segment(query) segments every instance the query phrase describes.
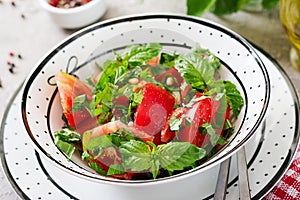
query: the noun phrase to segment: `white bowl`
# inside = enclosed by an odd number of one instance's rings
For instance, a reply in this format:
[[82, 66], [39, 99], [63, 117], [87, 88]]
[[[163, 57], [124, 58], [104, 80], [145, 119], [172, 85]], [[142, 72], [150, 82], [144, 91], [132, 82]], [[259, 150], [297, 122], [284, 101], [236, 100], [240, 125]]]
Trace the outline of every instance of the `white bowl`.
[[58, 8], [50, 5], [47, 0], [39, 0], [41, 5], [51, 16], [56, 23], [63, 28], [70, 29], [82, 28], [83, 27], [91, 24], [95, 22], [103, 16], [106, 10], [106, 4], [104, 0], [93, 0], [88, 3], [78, 7], [66, 9], [62, 8]]
[[[138, 199], [143, 198], [152, 199], [152, 195], [158, 191], [162, 192], [161, 196], [168, 198], [182, 199], [197, 194], [197, 182], [201, 180], [201, 173], [220, 163], [234, 154], [250, 139], [263, 119], [269, 102], [270, 88], [269, 78], [264, 65], [250, 44], [236, 33], [215, 23], [195, 17], [163, 14], [127, 16], [110, 20], [95, 24], [75, 33], [49, 51], [37, 64], [28, 77], [23, 87], [22, 102], [22, 115], [24, 124], [35, 149], [55, 167], [59, 167], [65, 173], [69, 173], [81, 179], [99, 184], [99, 190], [88, 191], [98, 195], [111, 187], [112, 191], [118, 188], [123, 192], [110, 192], [110, 199], [122, 199], [126, 192], [131, 193], [130, 199]], [[220, 72], [222, 78], [229, 80], [236, 84], [245, 100], [245, 104], [238, 119], [234, 124], [235, 128], [234, 137], [228, 145], [209, 160], [194, 169], [170, 177], [153, 180], [138, 180], [134, 181], [120, 180], [102, 176], [91, 170], [79, 157], [73, 156], [71, 162], [55, 145], [53, 139], [53, 133], [61, 128], [64, 123], [60, 120], [62, 111], [56, 85], [53, 78], [59, 71], [74, 72], [81, 80], [92, 73], [93, 62], [98, 59], [102, 60], [112, 56], [112, 50], [118, 51], [128, 45], [133, 44], [149, 43], [150, 42], [160, 42], [165, 49], [171, 51], [175, 50], [180, 53], [187, 52], [198, 43], [204, 48], [208, 49], [220, 59], [224, 65]], [[139, 191], [133, 195], [131, 191]], [[189, 188], [185, 193], [184, 188]]]

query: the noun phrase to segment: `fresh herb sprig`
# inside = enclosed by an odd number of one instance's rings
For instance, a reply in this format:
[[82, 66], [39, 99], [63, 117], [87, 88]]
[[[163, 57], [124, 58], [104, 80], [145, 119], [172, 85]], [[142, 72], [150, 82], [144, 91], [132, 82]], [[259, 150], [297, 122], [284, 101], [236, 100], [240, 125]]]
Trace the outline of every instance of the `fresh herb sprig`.
[[162, 144], [157, 146], [151, 142], [152, 149], [146, 143], [139, 141], [131, 140], [128, 142], [124, 143], [120, 146], [120, 150], [124, 163], [124, 167], [126, 170], [141, 171], [151, 171], [154, 179], [158, 176], [160, 167], [161, 168], [168, 171], [171, 175], [175, 170], [182, 170], [189, 167], [193, 167], [195, 162], [202, 159], [206, 154], [205, 150], [187, 142], [170, 142], [166, 144]]
[[[223, 116], [225, 112], [227, 107], [226, 103], [227, 101], [230, 105], [235, 117], [237, 117], [241, 110], [244, 104], [244, 100], [239, 91], [234, 84], [227, 80], [216, 80], [215, 76], [215, 70], [219, 68], [221, 64], [219, 60], [211, 54], [207, 54], [207, 51], [199, 50], [195, 50], [194, 52], [186, 54], [180, 55], [178, 59], [175, 62], [175, 67], [188, 84], [192, 86], [195, 89], [203, 93], [208, 96], [212, 96], [220, 100], [223, 108], [222, 112]], [[226, 98], [221, 98], [224, 96]]]
[[126, 48], [124, 54], [116, 54], [116, 60], [109, 60], [104, 63], [102, 67], [102, 74], [93, 91], [95, 96], [90, 104], [90, 110], [93, 116], [100, 116], [98, 120], [100, 124], [108, 120], [112, 117], [113, 99], [120, 94], [118, 94], [118, 85], [122, 84], [126, 78], [126, 75], [138, 70], [134, 69], [145, 64], [150, 60], [158, 56], [161, 50], [161, 45], [157, 43], [150, 43], [145, 45], [133, 45]]

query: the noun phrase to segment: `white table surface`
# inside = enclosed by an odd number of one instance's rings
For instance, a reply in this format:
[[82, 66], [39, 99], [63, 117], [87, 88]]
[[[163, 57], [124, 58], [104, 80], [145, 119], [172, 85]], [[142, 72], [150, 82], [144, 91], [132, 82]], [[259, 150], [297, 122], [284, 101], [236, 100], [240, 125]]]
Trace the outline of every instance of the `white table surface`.
[[[14, 0], [16, 6], [11, 5], [12, 0], [0, 0], [0, 31], [0, 79], [2, 86], [0, 89], [0, 121], [2, 120], [3, 114], [10, 99], [14, 92], [26, 77], [30, 71], [39, 60], [47, 51], [76, 30], [65, 30], [57, 26], [46, 12], [42, 10], [37, 0]], [[289, 60], [289, 52], [290, 46], [286, 39], [284, 32], [279, 20], [278, 7], [270, 11], [255, 13], [241, 12], [228, 16], [219, 18], [207, 12], [203, 17], [224, 25], [229, 28], [235, 31], [263, 49], [267, 52], [281, 64], [290, 77], [295, 86], [299, 95], [300, 85], [300, 73], [293, 68]], [[110, 18], [125, 15], [139, 13], [162, 12], [186, 14], [185, 0], [106, 0], [109, 9], [100, 21]], [[0, 200], [10, 200], [19, 198], [7, 180], [0, 162]], [[15, 63], [14, 73], [10, 73], [8, 62]], [[14, 57], [10, 56], [10, 52], [15, 53]], [[22, 60], [17, 57], [18, 54], [22, 56]], [[23, 14], [26, 18], [21, 18]]]

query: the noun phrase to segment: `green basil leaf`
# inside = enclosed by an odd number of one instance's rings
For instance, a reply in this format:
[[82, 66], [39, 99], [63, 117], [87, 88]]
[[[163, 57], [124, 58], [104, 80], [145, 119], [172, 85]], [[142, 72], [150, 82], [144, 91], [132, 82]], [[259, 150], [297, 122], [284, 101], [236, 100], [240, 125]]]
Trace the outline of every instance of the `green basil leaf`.
[[[100, 124], [109, 119], [112, 113], [111, 112], [113, 104], [112, 101], [113, 98], [116, 93], [117, 88], [113, 84], [109, 83], [103, 88], [103, 90], [102, 91], [98, 91], [98, 92], [94, 97], [91, 103], [90, 104], [91, 111], [93, 114], [93, 116], [100, 116], [98, 120]], [[100, 105], [101, 105], [101, 107], [97, 106]]]
[[[174, 54], [172, 55], [164, 52], [162, 53], [161, 54], [159, 63], [161, 64], [158, 66], [154, 68], [156, 68], [160, 66], [162, 66], [159, 68], [164, 68], [164, 71], [167, 71], [165, 70], [172, 68], [170, 67], [174, 67], [175, 63], [175, 61], [178, 57], [180, 55], [176, 54]], [[156, 75], [162, 74], [160, 73], [156, 73]]]
[[59, 139], [60, 138], [56, 137], [54, 142], [57, 147], [63, 152], [66, 154], [69, 159], [71, 158], [75, 151], [75, 149], [74, 145]]
[[132, 140], [131, 141], [123, 143], [119, 148], [125, 168], [126, 169], [130, 169], [134, 171], [138, 171], [149, 170], [151, 167], [151, 151], [149, 147], [146, 143], [140, 141]]
[[235, 117], [237, 118], [244, 104], [244, 100], [239, 91], [234, 84], [229, 81], [225, 81], [225, 92], [227, 100], [229, 103]]
[[138, 66], [141, 66], [147, 64], [148, 61], [156, 57], [160, 54], [162, 46], [158, 43], [148, 43], [150, 44], [142, 45], [137, 45], [129, 46], [125, 52], [120, 58], [122, 63], [126, 66], [130, 68], [134, 68]]
[[104, 170], [95, 162], [90, 162], [89, 164], [91, 167], [93, 169], [99, 174], [106, 176], [107, 175], [105, 171], [106, 170]]
[[197, 46], [195, 51], [194, 51], [195, 53], [200, 55], [206, 58], [211, 65], [216, 70], [220, 68], [221, 67], [221, 63], [219, 59], [211, 52], [207, 49], [204, 49], [199, 46]]
[[216, 1], [212, 7], [210, 9], [211, 12], [217, 15], [222, 15], [231, 14], [238, 11], [239, 10], [249, 1], [247, 0], [216, 0]]
[[170, 117], [169, 127], [170, 125], [170, 130], [173, 131], [179, 131], [180, 127], [182, 123], [183, 118], [182, 117], [178, 118], [176, 116], [172, 115], [171, 119]]
[[222, 137], [222, 136], [217, 133], [216, 133], [211, 124], [207, 123], [204, 123], [201, 127], [201, 133], [204, 134], [209, 134], [210, 136], [210, 144], [211, 142], [212, 146], [214, 146], [218, 144], [222, 145], [223, 144], [227, 141]]
[[213, 126], [216, 128], [222, 130], [224, 126], [225, 122], [224, 116], [226, 112], [228, 105], [226, 99], [226, 94], [225, 96], [222, 92], [222, 97], [219, 99], [220, 103], [219, 107], [216, 113], [216, 124]]
[[55, 138], [56, 138], [63, 141], [68, 142], [76, 142], [80, 141], [81, 137], [81, 135], [75, 131], [71, 130], [67, 128], [63, 128], [63, 129], [54, 133]]
[[201, 17], [204, 13], [208, 11], [210, 7], [214, 4], [216, 0], [188, 0], [186, 1], [187, 7], [187, 13], [188, 15], [192, 15]]
[[120, 164], [114, 164], [110, 165], [108, 170], [107, 172], [107, 176], [111, 175], [120, 174], [124, 174], [125, 171], [124, 170], [123, 166]]
[[89, 105], [89, 103], [88, 102], [85, 94], [81, 94], [83, 95], [80, 95], [74, 98], [72, 108], [72, 112], [74, 113], [79, 111], [83, 111], [82, 110], [84, 107]]
[[102, 91], [109, 83], [114, 84], [115, 84], [115, 81], [126, 72], [128, 71], [127, 67], [122, 65], [116, 61], [114, 60], [109, 60], [105, 62], [103, 66], [103, 70], [101, 76], [96, 85], [96, 86], [93, 91], [94, 94], [98, 94], [97, 93]]
[[262, 5], [264, 9], [270, 9], [274, 7], [278, 4], [279, 0], [262, 0]]
[[151, 164], [152, 162], [151, 170], [153, 177], [153, 179], [156, 179], [157, 176], [159, 171], [160, 165], [159, 160], [152, 160]]
[[215, 70], [214, 68], [209, 61], [198, 54], [193, 52], [188, 54], [179, 56], [175, 63], [175, 67], [188, 84], [189, 84], [194, 88], [202, 91], [206, 89], [209, 82], [213, 82], [215, 80], [214, 77]]
[[94, 138], [90, 139], [89, 143], [86, 145], [86, 149], [89, 150], [91, 150], [95, 148], [100, 146], [101, 147], [104, 149], [105, 148], [112, 146], [112, 139], [110, 135], [104, 135]]
[[137, 140], [142, 141], [142, 139], [136, 136], [130, 131], [126, 129], [123, 129], [123, 128], [119, 130], [114, 133], [110, 134], [111, 138], [112, 138], [112, 142], [115, 146], [119, 147], [122, 143], [127, 142], [131, 140]]
[[184, 168], [193, 166], [194, 162], [201, 159], [205, 156], [206, 152], [205, 150], [189, 143], [190, 142], [169, 142], [169, 143], [157, 146], [157, 153], [159, 160], [160, 166], [168, 171], [183, 170]]
[[91, 155], [86, 151], [84, 151], [81, 156], [81, 159], [84, 160], [88, 161], [89, 159], [93, 159], [93, 156]]

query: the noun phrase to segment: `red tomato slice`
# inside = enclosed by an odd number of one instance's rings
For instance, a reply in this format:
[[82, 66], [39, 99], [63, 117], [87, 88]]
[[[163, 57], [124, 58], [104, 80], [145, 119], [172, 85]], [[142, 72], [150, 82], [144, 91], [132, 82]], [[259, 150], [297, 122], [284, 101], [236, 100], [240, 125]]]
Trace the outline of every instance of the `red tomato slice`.
[[[92, 97], [92, 90], [84, 83], [75, 77], [66, 73], [62, 72], [59, 72], [55, 77], [57, 84], [61, 102], [61, 104], [63, 108], [63, 112], [65, 115], [67, 119], [70, 126], [75, 130], [79, 130], [80, 134], [83, 129], [87, 130], [91, 128], [92, 127], [97, 124], [97, 119], [91, 117], [88, 111], [84, 108], [80, 111], [78, 111], [74, 113], [72, 112], [72, 108], [74, 100], [77, 96], [84, 94], [86, 95], [88, 101], [91, 101]], [[88, 121], [88, 123], [85, 122]]]
[[112, 100], [112, 102], [114, 106], [113, 110], [112, 111], [113, 115], [118, 119], [123, 116], [122, 110], [117, 106], [121, 106], [128, 107], [130, 103], [130, 101], [125, 95], [121, 95], [121, 96]]
[[178, 137], [181, 141], [188, 142], [195, 145], [199, 147], [201, 147], [209, 142], [209, 135], [207, 134], [203, 136], [199, 131], [199, 127], [205, 123], [206, 122], [211, 122], [212, 117], [212, 113], [213, 101], [211, 98], [205, 98], [201, 100], [200, 100], [194, 104], [191, 108], [187, 109], [185, 113], [186, 114], [186, 118], [184, 118], [183, 124], [183, 128], [179, 131], [178, 136]]
[[[101, 155], [95, 160], [99, 165], [104, 170], [107, 172], [110, 166], [110, 165], [114, 164], [118, 164], [122, 163], [122, 160], [120, 152], [116, 148], [112, 147], [107, 147], [109, 148], [105, 148]], [[93, 155], [94, 156], [91, 151], [89, 153]]]
[[183, 107], [180, 107], [178, 108], [172, 112], [167, 121], [164, 127], [161, 132], [161, 142], [166, 143], [172, 140], [176, 135], [176, 133], [175, 132], [170, 130], [170, 126], [169, 124], [172, 117], [173, 116], [177, 117], [175, 118], [179, 118], [181, 117], [185, 110]]
[[148, 141], [153, 142], [154, 138], [152, 135], [150, 135], [143, 131], [131, 126], [126, 125], [120, 121], [118, 120], [114, 121], [99, 125], [94, 128], [87, 131], [83, 134], [82, 141], [82, 145], [84, 152], [86, 149], [86, 147], [91, 139], [93, 138], [100, 137], [100, 136], [115, 132], [118, 130], [122, 129], [126, 129], [130, 131], [135, 135], [141, 138], [143, 141], [148, 142]]
[[144, 87], [143, 92], [143, 98], [141, 104], [137, 106], [136, 112], [134, 118], [135, 118], [134, 125], [139, 129], [153, 136], [160, 132], [164, 126], [169, 116], [173, 110], [175, 103], [175, 99], [170, 93], [163, 89], [151, 83], [147, 83]]

